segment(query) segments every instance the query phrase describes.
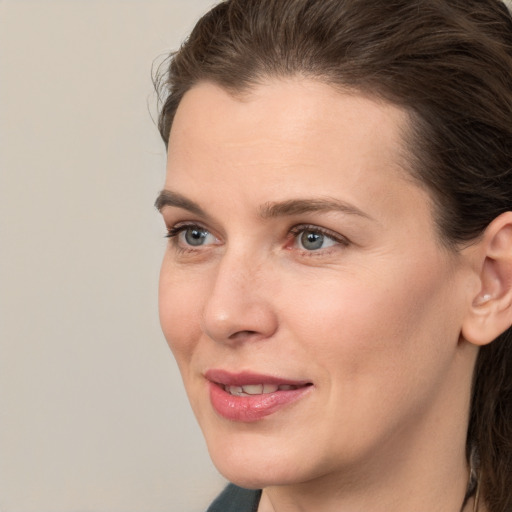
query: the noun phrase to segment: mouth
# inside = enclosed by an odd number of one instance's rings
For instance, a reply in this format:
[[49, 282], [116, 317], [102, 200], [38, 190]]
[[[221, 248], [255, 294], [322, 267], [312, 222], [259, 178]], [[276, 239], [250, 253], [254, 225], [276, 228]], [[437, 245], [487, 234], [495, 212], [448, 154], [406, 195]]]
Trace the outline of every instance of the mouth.
[[288, 391], [311, 385], [313, 384], [309, 383], [302, 385], [297, 385], [283, 384], [279, 385], [271, 384], [254, 384], [239, 386], [234, 386], [224, 385], [217, 383], [219, 385], [228, 393], [233, 396], [249, 396], [269, 394], [279, 391]]
[[214, 410], [225, 419], [241, 422], [255, 422], [279, 411], [309, 394], [308, 392], [314, 387], [312, 382], [286, 379], [244, 372], [235, 374], [221, 370], [210, 370], [204, 374], [209, 383], [210, 400]]

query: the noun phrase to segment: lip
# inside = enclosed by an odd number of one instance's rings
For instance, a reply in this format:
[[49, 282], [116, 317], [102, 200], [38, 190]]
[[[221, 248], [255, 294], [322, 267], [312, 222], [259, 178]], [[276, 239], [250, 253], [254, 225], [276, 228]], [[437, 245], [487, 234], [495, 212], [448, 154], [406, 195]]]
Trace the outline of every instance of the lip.
[[[296, 380], [248, 372], [232, 373], [224, 370], [212, 369], [205, 372], [205, 377], [208, 381], [210, 400], [215, 411], [221, 416], [228, 420], [240, 422], [255, 422], [277, 412], [288, 405], [306, 396], [313, 387], [311, 381]], [[258, 395], [236, 396], [232, 395], [225, 390], [224, 386], [241, 386], [259, 384], [288, 385], [297, 387], [294, 389], [277, 391]]]

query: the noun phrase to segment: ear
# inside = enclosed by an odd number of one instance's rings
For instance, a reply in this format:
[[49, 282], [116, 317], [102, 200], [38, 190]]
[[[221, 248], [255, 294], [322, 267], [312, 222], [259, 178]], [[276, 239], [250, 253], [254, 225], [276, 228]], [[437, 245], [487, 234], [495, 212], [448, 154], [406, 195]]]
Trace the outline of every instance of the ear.
[[512, 325], [512, 212], [505, 212], [492, 221], [486, 229], [482, 238], [478, 243], [478, 265], [480, 284], [480, 290], [473, 300], [462, 327], [462, 337], [471, 343], [480, 346], [490, 343]]

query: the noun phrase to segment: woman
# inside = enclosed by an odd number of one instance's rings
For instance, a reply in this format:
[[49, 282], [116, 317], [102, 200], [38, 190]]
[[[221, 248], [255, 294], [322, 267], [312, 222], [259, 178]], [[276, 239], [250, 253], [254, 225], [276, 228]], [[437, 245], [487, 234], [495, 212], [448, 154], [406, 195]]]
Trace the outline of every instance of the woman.
[[164, 97], [158, 124], [169, 151], [166, 184], [156, 203], [164, 218], [170, 240], [161, 268], [160, 313], [163, 330], [178, 363], [191, 404], [205, 436], [213, 463], [232, 484], [212, 505], [210, 511], [482, 511], [512, 511], [512, 18], [499, 0], [406, 0], [370, 2], [358, 0], [227, 0], [214, 8], [200, 20], [157, 84]]

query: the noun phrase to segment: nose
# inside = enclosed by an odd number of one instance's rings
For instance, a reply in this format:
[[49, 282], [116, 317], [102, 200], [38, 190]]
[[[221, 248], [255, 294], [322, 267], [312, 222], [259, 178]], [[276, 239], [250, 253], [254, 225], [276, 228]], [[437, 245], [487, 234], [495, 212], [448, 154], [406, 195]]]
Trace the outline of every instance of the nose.
[[242, 255], [234, 256], [225, 255], [217, 266], [203, 310], [202, 327], [203, 331], [208, 337], [217, 342], [234, 344], [250, 340], [254, 341], [267, 339], [275, 333], [278, 327], [278, 320], [271, 296], [273, 285], [273, 281], [267, 266], [262, 262], [257, 262]]

